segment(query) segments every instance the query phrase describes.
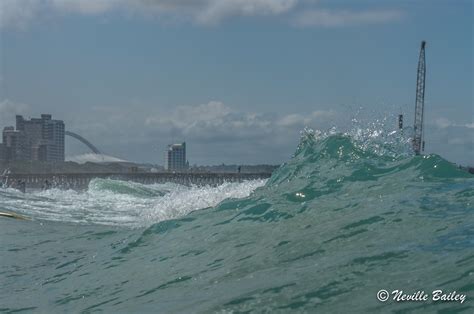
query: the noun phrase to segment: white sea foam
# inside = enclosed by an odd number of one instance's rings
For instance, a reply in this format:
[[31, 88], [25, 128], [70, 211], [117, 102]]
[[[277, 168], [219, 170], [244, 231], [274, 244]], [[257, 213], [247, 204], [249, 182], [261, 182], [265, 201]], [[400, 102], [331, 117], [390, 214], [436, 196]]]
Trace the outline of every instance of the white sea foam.
[[170, 183], [164, 184], [145, 185], [113, 180], [101, 180], [102, 182], [92, 181], [87, 191], [82, 192], [54, 189], [24, 194], [14, 190], [4, 190], [0, 196], [3, 209], [13, 211], [35, 219], [85, 224], [95, 224], [134, 227], [144, 227], [160, 221], [182, 217], [196, 210], [215, 206], [227, 198], [241, 198], [249, 196], [255, 189], [264, 185], [267, 180], [257, 180], [238, 183], [225, 183], [219, 186], [189, 187]]

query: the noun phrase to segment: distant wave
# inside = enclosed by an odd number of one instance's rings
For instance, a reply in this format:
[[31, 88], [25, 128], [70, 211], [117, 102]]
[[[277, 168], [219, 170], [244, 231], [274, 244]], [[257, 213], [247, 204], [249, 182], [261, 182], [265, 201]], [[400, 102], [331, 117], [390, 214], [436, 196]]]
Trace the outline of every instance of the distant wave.
[[70, 161], [75, 162], [81, 164], [88, 162], [100, 163], [105, 162], [128, 162], [125, 160], [119, 159], [119, 158], [103, 154], [97, 154], [90, 153], [86, 154], [72, 156], [68, 156], [66, 157], [66, 161]]

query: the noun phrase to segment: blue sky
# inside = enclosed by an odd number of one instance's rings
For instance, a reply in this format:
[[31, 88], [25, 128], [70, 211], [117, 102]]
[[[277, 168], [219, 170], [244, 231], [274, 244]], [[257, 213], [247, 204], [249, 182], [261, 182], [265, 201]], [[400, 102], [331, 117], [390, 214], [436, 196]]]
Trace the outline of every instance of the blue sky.
[[[165, 144], [186, 139], [188, 146], [188, 157], [191, 164], [244, 163], [278, 163], [287, 160], [296, 148], [300, 131], [306, 126], [323, 130], [335, 126], [342, 131], [350, 128], [347, 121], [358, 112], [368, 121], [387, 116], [387, 129], [397, 124], [392, 118], [402, 111], [409, 125], [413, 120], [416, 72], [420, 41], [427, 40], [426, 135], [427, 151], [437, 153], [454, 162], [474, 164], [473, 41], [473, 2], [469, 0], [344, 1], [340, 0], [167, 0], [0, 0], [0, 125], [12, 124], [16, 113], [32, 116], [45, 112], [65, 121], [67, 128], [84, 136], [108, 154], [127, 160], [163, 163]], [[88, 150], [72, 140], [67, 143], [67, 155], [83, 154]]]

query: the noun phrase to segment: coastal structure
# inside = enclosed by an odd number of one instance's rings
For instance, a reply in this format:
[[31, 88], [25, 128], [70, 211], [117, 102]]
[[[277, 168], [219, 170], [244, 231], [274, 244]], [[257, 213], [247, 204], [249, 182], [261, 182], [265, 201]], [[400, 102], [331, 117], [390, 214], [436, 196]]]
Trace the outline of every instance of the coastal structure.
[[185, 142], [178, 144], [169, 144], [165, 153], [165, 170], [172, 171], [182, 171], [188, 169], [188, 163], [186, 159], [186, 144]]
[[417, 74], [416, 94], [415, 111], [414, 132], [413, 145], [413, 149], [416, 155], [420, 155], [420, 153], [424, 151], [425, 146], [423, 130], [424, 118], [424, 103], [425, 87], [426, 71], [425, 54], [425, 50], [426, 42], [422, 41], [420, 50]]
[[102, 154], [99, 149], [86, 139], [80, 135], [76, 133], [69, 131], [65, 131], [65, 135], [72, 137], [79, 141], [85, 145], [90, 149], [92, 153], [98, 155], [102, 155]]
[[0, 183], [18, 189], [17, 182], [23, 182], [25, 189], [43, 189], [52, 187], [66, 189], [75, 189], [79, 190], [88, 188], [90, 182], [94, 179], [107, 179], [129, 181], [145, 184], [150, 184], [171, 182], [183, 185], [196, 185], [200, 186], [209, 185], [213, 186], [222, 184], [225, 182], [241, 182], [251, 180], [268, 179], [272, 173], [270, 170], [265, 172], [243, 173], [198, 173], [180, 172], [172, 173], [168, 172], [148, 173], [139, 173], [135, 172], [123, 173], [53, 173], [31, 174], [10, 173], [0, 174]]
[[12, 126], [4, 128], [2, 136], [3, 142], [0, 152], [0, 159], [8, 161], [36, 161], [61, 162], [65, 160], [65, 126], [63, 120], [53, 120], [51, 114], [42, 114], [40, 118], [35, 118], [28, 120], [24, 119], [21, 115], [16, 115], [16, 129]]

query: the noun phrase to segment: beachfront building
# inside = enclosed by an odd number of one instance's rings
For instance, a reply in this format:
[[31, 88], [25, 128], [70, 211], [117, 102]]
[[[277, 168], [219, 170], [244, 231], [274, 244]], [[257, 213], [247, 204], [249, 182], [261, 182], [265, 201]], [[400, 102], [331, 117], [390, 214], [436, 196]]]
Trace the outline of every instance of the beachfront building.
[[178, 144], [169, 144], [165, 153], [165, 169], [169, 171], [180, 171], [188, 169], [188, 163], [186, 159], [186, 143], [185, 142]]
[[26, 121], [21, 115], [16, 115], [16, 130], [13, 126], [4, 128], [3, 133], [2, 156], [4, 160], [13, 161], [36, 161], [61, 162], [65, 160], [65, 126], [63, 121], [59, 120], [52, 120], [52, 116], [48, 114], [42, 114], [40, 118], [34, 118]]
[[7, 153], [6, 146], [2, 143], [0, 143], [0, 162], [8, 160], [7, 159]]
[[15, 127], [10, 126], [3, 129], [2, 137], [3, 143], [2, 154], [5, 160], [17, 161], [28, 160], [29, 156], [27, 150], [25, 137], [23, 132], [18, 131], [13, 128]]
[[25, 134], [27, 145], [27, 149], [29, 153], [29, 160], [45, 161], [52, 162], [61, 162], [65, 160], [65, 126], [63, 120], [53, 120], [51, 114], [42, 114], [40, 118], [33, 118], [29, 120], [25, 120], [22, 116], [18, 115], [16, 117], [16, 129]]

